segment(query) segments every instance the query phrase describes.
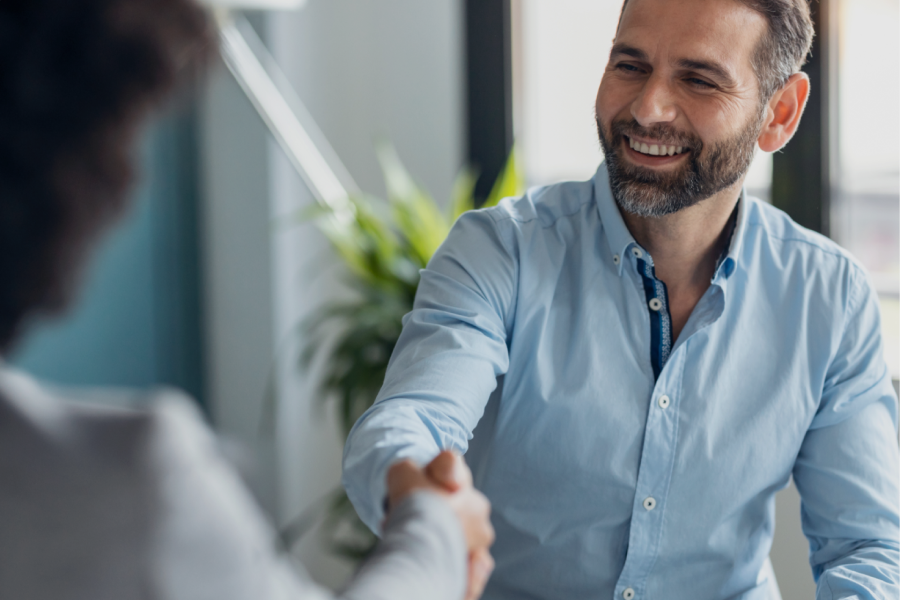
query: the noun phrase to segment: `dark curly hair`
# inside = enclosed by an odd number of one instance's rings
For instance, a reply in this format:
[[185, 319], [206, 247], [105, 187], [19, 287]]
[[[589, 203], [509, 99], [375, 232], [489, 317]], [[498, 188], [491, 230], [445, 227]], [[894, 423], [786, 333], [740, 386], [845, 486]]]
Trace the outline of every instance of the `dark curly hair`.
[[56, 312], [65, 307], [76, 285], [84, 260], [96, 237], [123, 212], [134, 175], [133, 146], [143, 121], [180, 79], [204, 64], [211, 48], [211, 31], [205, 12], [190, 0], [0, 0], [0, 283], [0, 353], [6, 353], [26, 322], [35, 315]]

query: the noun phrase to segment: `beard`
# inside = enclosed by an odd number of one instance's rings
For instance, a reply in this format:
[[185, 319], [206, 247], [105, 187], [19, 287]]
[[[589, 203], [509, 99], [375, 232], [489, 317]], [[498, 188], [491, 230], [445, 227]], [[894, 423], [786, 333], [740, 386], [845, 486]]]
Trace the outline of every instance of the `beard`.
[[[764, 113], [760, 111], [734, 136], [726, 140], [705, 145], [697, 136], [680, 132], [667, 125], [641, 126], [634, 120], [620, 119], [612, 122], [607, 133], [597, 117], [598, 134], [605, 157], [613, 197], [620, 209], [637, 216], [648, 217], [659, 217], [680, 211], [710, 197], [737, 182], [747, 171], [752, 161]], [[680, 146], [689, 149], [687, 159], [677, 170], [661, 172], [629, 163], [624, 156], [625, 135], [656, 139], [667, 145]]]

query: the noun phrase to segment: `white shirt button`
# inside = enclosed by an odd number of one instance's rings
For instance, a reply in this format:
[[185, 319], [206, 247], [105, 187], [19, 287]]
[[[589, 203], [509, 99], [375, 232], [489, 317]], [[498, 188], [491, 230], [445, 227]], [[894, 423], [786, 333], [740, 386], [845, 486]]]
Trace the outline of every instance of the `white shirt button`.
[[634, 247], [632, 249], [632, 253], [634, 257], [639, 259], [643, 257], [643, 253], [640, 248]]
[[623, 591], [622, 595], [625, 600], [632, 600], [635, 596], [635, 592], [631, 587], [627, 588]]
[[659, 311], [662, 307], [662, 302], [657, 298], [652, 298], [649, 302], [649, 308], [654, 311]]
[[666, 395], [662, 395], [658, 400], [658, 404], [660, 408], [665, 409], [669, 406], [670, 402], [670, 398]]
[[647, 497], [643, 502], [643, 507], [648, 511], [652, 511], [656, 506], [656, 500], [652, 497]]
[[613, 257], [613, 261], [615, 265], [618, 265], [620, 261], [620, 256], [617, 254], [616, 253]]

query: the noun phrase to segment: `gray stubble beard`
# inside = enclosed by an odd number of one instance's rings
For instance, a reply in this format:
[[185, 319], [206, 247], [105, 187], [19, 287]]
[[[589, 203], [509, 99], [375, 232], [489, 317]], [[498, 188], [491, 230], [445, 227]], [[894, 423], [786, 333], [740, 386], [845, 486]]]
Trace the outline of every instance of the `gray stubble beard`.
[[[733, 185], [746, 173], [753, 159], [764, 113], [760, 110], [736, 136], [710, 146], [704, 156], [703, 150], [705, 146], [698, 137], [679, 132], [667, 126], [642, 127], [634, 121], [619, 120], [611, 122], [609, 138], [599, 119], [596, 119], [600, 141], [606, 160], [608, 175], [613, 196], [620, 209], [637, 216], [648, 217], [659, 217], [677, 212], [694, 205]], [[626, 163], [623, 156], [623, 136], [629, 134], [660, 140], [669, 145], [679, 145], [690, 149], [686, 164], [675, 172], [662, 174]]]

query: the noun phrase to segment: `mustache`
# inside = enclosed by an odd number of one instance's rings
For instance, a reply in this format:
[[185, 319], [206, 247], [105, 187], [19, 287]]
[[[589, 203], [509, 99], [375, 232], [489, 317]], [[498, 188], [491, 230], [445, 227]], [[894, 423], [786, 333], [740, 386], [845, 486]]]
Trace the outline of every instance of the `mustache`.
[[614, 139], [625, 136], [630, 137], [640, 137], [653, 139], [667, 145], [681, 146], [687, 149], [698, 151], [702, 149], [703, 143], [697, 136], [682, 132], [666, 124], [659, 124], [649, 127], [640, 126], [635, 120], [627, 120], [622, 119], [611, 122], [610, 133]]

